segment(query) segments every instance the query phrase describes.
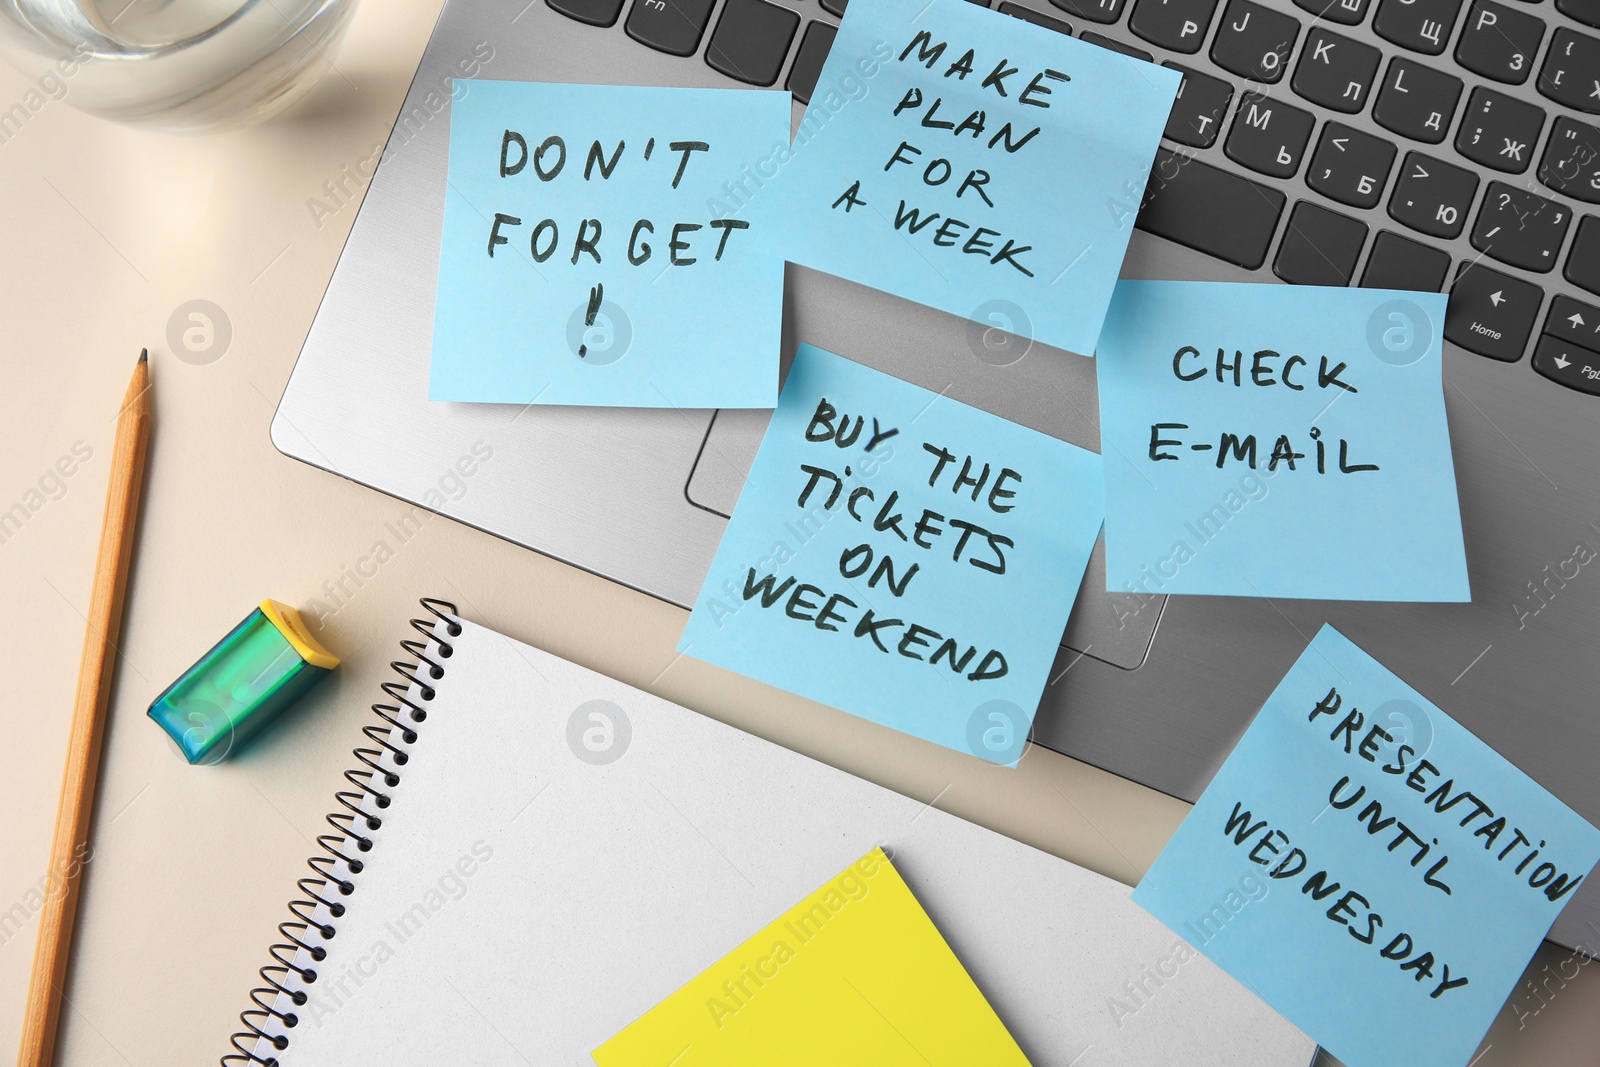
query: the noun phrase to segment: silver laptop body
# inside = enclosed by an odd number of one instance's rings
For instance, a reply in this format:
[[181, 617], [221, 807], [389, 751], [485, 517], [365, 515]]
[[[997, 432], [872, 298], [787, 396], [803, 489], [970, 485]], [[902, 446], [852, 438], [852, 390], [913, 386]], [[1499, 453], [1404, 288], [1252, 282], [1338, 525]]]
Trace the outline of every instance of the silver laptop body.
[[[737, 87], [698, 56], [669, 57], [630, 38], [622, 22], [604, 29], [568, 18], [541, 0], [448, 0], [272, 423], [272, 440], [283, 453], [687, 608], [698, 592], [767, 421], [767, 411], [638, 410], [470, 405], [427, 401], [428, 361], [446, 168], [451, 77]], [[1572, 573], [1575, 545], [1600, 546], [1600, 397], [1564, 388], [1519, 362], [1499, 362], [1447, 345], [1444, 376], [1473, 598], [1472, 604], [1388, 604], [1111, 594], [1104, 591], [1103, 546], [1096, 548], [1034, 726], [1034, 741], [1183, 799], [1197, 798], [1266, 697], [1324, 621], [1331, 623], [1591, 821], [1600, 823], [1600, 648], [1600, 559]], [[789, 266], [784, 305], [784, 360], [800, 339], [1098, 452], [1099, 439], [1094, 360], [995, 334], [964, 320], [816, 272]], [[1137, 230], [1122, 271], [1126, 277], [1276, 282], [1270, 263], [1248, 271]], [[1577, 893], [1550, 936], [1568, 947], [1600, 945], [1600, 886], [1589, 880]], [[1121, 24], [1091, 25], [1069, 18], [1077, 27], [1149, 48]], [[812, 0], [785, 0], [808, 23], [835, 20]], [[1380, 208], [1348, 212], [1378, 229], [1399, 229]], [[1439, 243], [1458, 262], [1478, 255], [1464, 236]], [[1292, 202], [1308, 193], [1299, 178], [1277, 182]], [[1339, 120], [1401, 141], [1360, 114]], [[1556, 276], [1541, 279], [1549, 291], [1585, 295]], [[1310, 25], [1313, 17], [1287, 0], [1269, 2]], [[1196, 157], [1226, 164], [1220, 140]], [[1378, 42], [1364, 26], [1339, 27], [1342, 34]], [[1531, 84], [1510, 91], [1538, 101]], [[1031, 9], [1067, 18], [1040, 0]]]

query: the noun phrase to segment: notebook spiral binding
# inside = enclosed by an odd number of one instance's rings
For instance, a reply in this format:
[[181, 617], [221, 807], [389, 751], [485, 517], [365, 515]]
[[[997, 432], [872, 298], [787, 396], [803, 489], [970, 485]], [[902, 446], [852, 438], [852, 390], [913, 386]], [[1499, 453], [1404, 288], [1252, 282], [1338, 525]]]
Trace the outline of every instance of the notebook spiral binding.
[[[365, 725], [362, 732], [375, 747], [357, 747], [352, 751], [362, 767], [346, 770], [343, 777], [356, 788], [338, 791], [334, 797], [344, 809], [325, 816], [334, 833], [318, 835], [316, 842], [322, 851], [306, 861], [314, 874], [296, 882], [302, 895], [287, 904], [293, 918], [278, 925], [283, 941], [269, 946], [274, 963], [262, 967], [258, 972], [265, 985], [252, 989], [249, 996], [255, 1007], [242, 1012], [239, 1019], [246, 1029], [233, 1034], [230, 1042], [235, 1052], [221, 1056], [222, 1066], [252, 1064], [279, 1067], [272, 1050], [282, 1051], [290, 1045], [288, 1033], [299, 1021], [293, 1009], [308, 1002], [307, 988], [318, 978], [314, 965], [327, 957], [323, 944], [336, 936], [336, 922], [347, 910], [339, 898], [351, 896], [365, 863], [348, 851], [369, 852], [383, 820], [377, 813], [390, 805], [390, 791], [401, 783], [397, 768], [404, 766], [419, 733], [410, 725], [423, 723], [436, 692], [432, 684], [442, 678], [453, 648], [440, 634], [454, 639], [463, 632], [455, 604], [426, 597], [419, 602], [430, 617], [409, 620], [423, 640], [405, 639], [400, 645], [416, 662], [393, 661], [390, 666], [404, 681], [383, 682], [381, 688], [394, 704], [376, 703], [370, 707], [382, 723]], [[260, 1055], [263, 1041], [269, 1046], [267, 1056]]]

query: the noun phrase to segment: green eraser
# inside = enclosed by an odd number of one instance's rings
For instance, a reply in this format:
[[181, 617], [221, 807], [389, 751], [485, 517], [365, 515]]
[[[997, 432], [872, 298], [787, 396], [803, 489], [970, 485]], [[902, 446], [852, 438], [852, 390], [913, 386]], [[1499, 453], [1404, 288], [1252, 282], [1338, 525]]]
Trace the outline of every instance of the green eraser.
[[154, 701], [147, 714], [174, 740], [189, 763], [216, 764], [274, 720], [286, 708], [339, 665], [339, 660], [313, 639], [295, 609], [268, 598]]

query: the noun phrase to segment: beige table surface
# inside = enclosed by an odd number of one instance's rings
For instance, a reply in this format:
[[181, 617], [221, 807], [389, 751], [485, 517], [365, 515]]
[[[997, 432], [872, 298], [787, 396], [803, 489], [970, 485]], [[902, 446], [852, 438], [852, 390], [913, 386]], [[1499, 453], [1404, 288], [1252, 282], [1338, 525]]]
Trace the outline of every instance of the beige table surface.
[[[522, 639], [1132, 884], [1182, 820], [1187, 805], [1049, 751], [1033, 748], [1011, 772], [891, 732], [674, 654], [683, 611], [438, 517], [368, 576], [331, 599], [327, 589], [370, 553], [407, 506], [279, 455], [268, 441], [268, 424], [355, 212], [353, 176], [383, 142], [440, 5], [439, 0], [386, 0], [364, 4], [334, 71], [284, 118], [244, 131], [187, 139], [120, 129], [49, 100], [0, 143], [0, 513], [22, 503], [27, 519], [0, 534], [0, 611], [5, 682], [0, 727], [0, 1064], [16, 1046], [37, 927], [35, 890], [45, 875], [118, 402], [140, 346], [151, 348], [156, 410], [149, 472], [57, 1062], [69, 1065], [203, 1065], [222, 1054], [317, 834], [355, 737], [420, 595], [446, 596], [473, 617]], [[216, 768], [189, 768], [144, 712], [153, 697], [266, 595], [303, 607], [328, 606], [317, 633], [347, 661], [333, 678], [239, 756]], [[1600, 971], [1547, 944], [1494, 1029], [1479, 1065], [1594, 1065], [1600, 1058]], [[215, 302], [232, 326], [228, 349], [205, 366], [178, 360], [166, 338], [173, 311], [195, 298]], [[27, 98], [28, 81], [0, 68], [0, 113]], [[58, 482], [47, 474], [76, 451], [89, 457]]]

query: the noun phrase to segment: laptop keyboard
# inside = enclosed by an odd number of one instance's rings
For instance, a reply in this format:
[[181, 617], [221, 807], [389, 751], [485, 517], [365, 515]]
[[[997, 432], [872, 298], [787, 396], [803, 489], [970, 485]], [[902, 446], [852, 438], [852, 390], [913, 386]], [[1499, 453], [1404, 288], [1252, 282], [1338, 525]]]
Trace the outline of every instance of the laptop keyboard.
[[[1049, 10], [1001, 0], [998, 11], [1177, 71], [1184, 76], [1135, 224], [1140, 228], [1247, 270], [1269, 269], [1287, 283], [1450, 290], [1445, 337], [1481, 357], [1516, 363], [1527, 354], [1533, 371], [1567, 388], [1600, 396], [1600, 260], [1600, 101], [1600, 0], [1049, 0]], [[810, 102], [846, 0], [652, 0], [544, 0], [560, 14], [611, 33], [619, 24], [636, 44], [705, 64], [738, 83], [787, 88], [801, 104]], [[1378, 131], [1352, 125], [1366, 115]]]

